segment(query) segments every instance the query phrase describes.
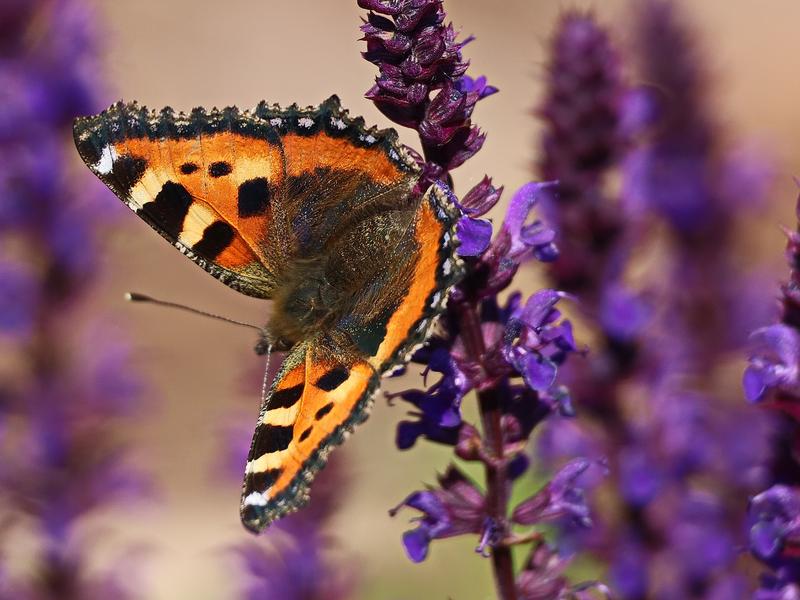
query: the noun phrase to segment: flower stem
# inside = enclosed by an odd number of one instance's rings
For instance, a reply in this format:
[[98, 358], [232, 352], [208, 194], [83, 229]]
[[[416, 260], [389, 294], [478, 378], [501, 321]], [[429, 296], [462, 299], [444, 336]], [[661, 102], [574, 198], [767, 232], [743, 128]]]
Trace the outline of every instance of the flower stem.
[[[508, 532], [507, 514], [508, 510], [508, 489], [501, 423], [501, 401], [503, 389], [507, 383], [504, 378], [497, 383], [478, 391], [478, 401], [485, 444], [494, 460], [490, 462], [485, 462], [487, 504], [489, 515], [499, 529], [499, 540], [505, 539]], [[481, 365], [486, 351], [480, 320], [475, 306], [467, 302], [460, 302], [457, 307], [465, 350], [471, 361]], [[491, 553], [494, 574], [499, 600], [516, 600], [516, 589], [511, 550], [508, 545], [494, 544]]]

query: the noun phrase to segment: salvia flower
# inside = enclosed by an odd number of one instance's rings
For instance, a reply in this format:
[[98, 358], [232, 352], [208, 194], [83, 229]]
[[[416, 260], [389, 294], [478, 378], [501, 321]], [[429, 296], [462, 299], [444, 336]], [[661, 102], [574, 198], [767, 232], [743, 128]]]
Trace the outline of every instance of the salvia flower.
[[623, 85], [619, 58], [605, 31], [597, 26], [590, 14], [571, 12], [562, 17], [551, 43], [551, 61], [547, 69], [547, 95], [537, 113], [548, 124], [542, 136], [539, 172], [544, 179], [559, 181], [552, 194], [545, 196], [544, 214], [558, 232], [558, 243], [562, 251], [561, 259], [549, 266], [557, 287], [571, 292], [595, 293], [598, 277], [613, 266], [608, 264], [612, 259], [607, 251], [621, 235], [623, 214], [604, 196], [602, 185], [624, 148], [624, 139], [620, 129], [621, 109], [626, 91]]
[[[545, 121], [540, 173], [561, 183], [544, 199], [545, 215], [556, 225], [560, 256], [550, 269], [553, 282], [574, 296], [584, 319], [597, 338], [581, 368], [563, 369], [579, 424], [555, 418], [542, 440], [547, 457], [580, 448], [607, 457], [611, 478], [589, 495], [597, 525], [586, 534], [568, 522], [561, 524], [562, 545], [587, 550], [610, 567], [610, 583], [621, 599], [743, 597], [751, 583], [736, 574], [737, 546], [743, 546], [743, 506], [737, 500], [763, 484], [769, 452], [770, 427], [758, 413], [730, 406], [728, 390], [711, 375], [742, 336], [731, 332], [741, 324], [731, 318], [736, 277], [731, 239], [733, 205], [722, 180], [715, 130], [706, 115], [698, 60], [671, 2], [650, 0], [637, 7], [637, 52], [643, 64], [640, 78], [662, 93], [657, 99], [625, 89], [619, 56], [609, 36], [589, 14], [570, 13], [562, 19], [552, 42], [547, 97], [539, 113]], [[661, 251], [664, 267], [632, 279], [638, 252], [661, 220], [670, 239]], [[619, 169], [627, 182], [621, 197], [609, 191], [608, 179]]]
[[772, 390], [780, 390], [796, 396], [800, 393], [800, 333], [795, 329], [785, 324], [778, 324], [756, 330], [752, 335], [754, 353], [744, 374], [743, 383], [746, 396], [750, 402], [759, 402]]
[[468, 533], [479, 534], [484, 530], [486, 518], [486, 501], [483, 495], [475, 486], [459, 469], [451, 465], [445, 473], [438, 478], [438, 487], [412, 493], [401, 504], [390, 511], [393, 516], [404, 506], [417, 510], [423, 515], [415, 520], [417, 527], [403, 534], [403, 543], [409, 558], [415, 562], [420, 562], [426, 558], [430, 542], [434, 539], [446, 538]]
[[564, 573], [570, 563], [569, 559], [560, 555], [543, 541], [539, 541], [535, 545], [518, 578], [517, 585], [518, 597], [522, 600], [591, 600], [612, 599], [611, 591], [603, 584], [596, 582], [588, 582], [574, 586], [570, 585]]
[[358, 0], [359, 6], [370, 11], [362, 29], [367, 46], [364, 57], [380, 68], [375, 84], [367, 93], [378, 109], [394, 122], [418, 131], [423, 150], [425, 174], [419, 185], [423, 189], [434, 179], [446, 180], [448, 172], [462, 164], [481, 149], [486, 136], [471, 124], [471, 116], [477, 102], [496, 92], [496, 88], [487, 84], [484, 77], [473, 79], [465, 75], [469, 63], [462, 57], [461, 50], [471, 39], [459, 41], [452, 25], [446, 25], [443, 0]]
[[426, 391], [420, 390], [408, 390], [396, 395], [419, 409], [415, 416], [420, 417], [418, 422], [406, 421], [399, 423], [397, 431], [397, 446], [401, 449], [410, 448], [421, 435], [430, 440], [452, 444], [456, 442], [461, 421], [460, 407], [462, 399], [470, 387], [466, 374], [462, 372], [454, 358], [443, 348], [437, 348], [432, 351], [427, 360], [426, 377], [430, 371], [441, 373], [441, 378]]
[[[520, 294], [512, 294], [504, 306], [496, 295], [510, 286], [521, 264], [528, 260], [551, 261], [557, 257], [554, 231], [531, 216], [544, 190], [552, 189], [552, 184], [526, 184], [513, 195], [499, 231], [493, 236], [492, 222], [481, 218], [499, 201], [502, 191], [486, 176], [460, 199], [447, 187], [453, 184], [450, 173], [480, 150], [486, 137], [471, 120], [477, 103], [498, 91], [482, 77], [469, 77], [461, 49], [471, 38], [459, 42], [452, 26], [447, 24], [442, 0], [358, 0], [359, 6], [371, 10], [362, 28], [367, 47], [364, 57], [378, 66], [380, 73], [367, 95], [389, 119], [418, 133], [423, 153], [416, 158], [423, 170], [416, 191], [423, 192], [432, 184], [437, 185], [463, 213], [457, 227], [459, 254], [466, 267], [466, 276], [453, 290], [438, 333], [411, 360], [442, 376], [426, 390], [411, 390], [394, 395], [414, 406], [416, 421], [403, 421], [398, 428], [397, 445], [406, 450], [422, 437], [452, 447], [461, 460], [482, 462], [486, 476], [485, 490], [481, 490], [453, 466], [439, 480], [439, 485], [409, 495], [401, 505], [420, 511], [415, 527], [402, 538], [408, 556], [416, 562], [426, 559], [432, 540], [470, 533], [477, 538], [477, 552], [491, 557], [499, 599], [583, 597], [565, 582], [560, 559], [535, 561], [515, 575], [510, 547], [541, 539], [537, 531], [518, 536], [512, 529], [510, 512], [528, 526], [569, 514], [584, 524], [589, 521], [570, 473], [582, 470], [572, 465], [515, 512], [508, 507], [511, 487], [529, 467], [525, 449], [533, 429], [555, 410], [570, 412], [569, 392], [557, 382], [558, 369], [576, 349], [570, 324], [556, 307], [565, 295], [553, 290], [542, 290], [524, 301]], [[481, 419], [481, 427], [462, 420], [461, 405], [473, 393], [477, 396]]]
[[512, 518], [517, 524], [528, 525], [567, 517], [584, 526], [590, 526], [591, 522], [583, 488], [576, 485], [578, 478], [590, 467], [590, 462], [585, 459], [575, 459], [564, 467], [535, 495], [519, 504], [515, 509]]
[[753, 551], [761, 560], [770, 561], [784, 554], [800, 559], [800, 492], [793, 488], [782, 485], [776, 485], [753, 497], [750, 504], [750, 515], [755, 520], [750, 530], [750, 540]]
[[750, 505], [750, 547], [753, 555], [769, 567], [770, 571], [762, 575], [760, 587], [755, 597], [760, 599], [793, 598], [800, 596], [800, 487], [800, 466], [797, 459], [797, 450], [800, 446], [800, 389], [798, 385], [800, 322], [798, 318], [798, 283], [800, 279], [800, 235], [788, 231], [787, 257], [790, 268], [790, 280], [781, 286], [781, 322], [756, 330], [752, 335], [753, 345], [749, 363], [742, 378], [746, 400], [780, 411], [782, 415], [780, 434], [777, 444], [778, 451], [772, 462], [772, 486], [752, 498]]
[[4, 533], [22, 523], [35, 539], [34, 550], [2, 547], [3, 563], [11, 552], [29, 566], [21, 574], [1, 567], [0, 596], [22, 600], [127, 598], [133, 595], [129, 581], [135, 559], [103, 571], [94, 565], [96, 551], [87, 528], [95, 512], [141, 496], [150, 486], [132, 463], [119, 433], [138, 410], [143, 386], [131, 367], [130, 352], [119, 332], [103, 322], [88, 323], [79, 316], [97, 273], [100, 237], [110, 229], [112, 213], [102, 210], [95, 183], [71, 175], [73, 154], [69, 138], [73, 117], [97, 111], [102, 87], [97, 77], [98, 52], [93, 13], [83, 0], [5, 2], [0, 10], [0, 76], [3, 105], [0, 127], [0, 345], [19, 368], [5, 372], [0, 385], [0, 494], [7, 520], [2, 527]]

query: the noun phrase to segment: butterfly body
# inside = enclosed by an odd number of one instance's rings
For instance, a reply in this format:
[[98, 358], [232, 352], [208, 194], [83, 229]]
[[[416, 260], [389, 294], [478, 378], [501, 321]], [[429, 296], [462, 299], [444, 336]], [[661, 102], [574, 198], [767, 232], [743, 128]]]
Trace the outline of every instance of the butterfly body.
[[256, 532], [305, 501], [309, 482], [324, 463], [327, 455], [366, 415], [382, 375], [401, 362], [426, 336], [462, 270], [456, 254], [455, 224], [460, 214], [444, 189], [435, 185], [424, 194], [414, 192], [419, 170], [392, 130], [366, 129], [361, 119], [351, 119], [334, 97], [317, 107], [305, 109], [260, 105], [248, 113], [236, 109], [175, 115], [169, 108], [155, 114], [134, 104], [116, 104], [102, 114], [75, 121], [75, 142], [85, 163], [135, 212], [187, 256], [224, 283], [245, 294], [274, 301], [265, 333], [269, 345], [289, 351], [262, 406], [246, 468], [241, 519]]

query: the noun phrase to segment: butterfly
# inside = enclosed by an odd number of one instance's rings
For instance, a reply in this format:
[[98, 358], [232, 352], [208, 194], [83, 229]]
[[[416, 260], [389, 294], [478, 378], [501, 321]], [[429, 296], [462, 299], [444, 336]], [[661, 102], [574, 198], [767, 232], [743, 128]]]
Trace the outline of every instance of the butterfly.
[[307, 502], [309, 483], [325, 463], [329, 452], [367, 417], [382, 375], [403, 364], [426, 339], [464, 269], [457, 255], [456, 224], [461, 215], [447, 187], [436, 183], [423, 193], [415, 190], [421, 172], [408, 149], [400, 144], [395, 131], [366, 128], [362, 118], [351, 118], [334, 95], [316, 108], [280, 107], [262, 102], [252, 111], [193, 109], [188, 115], [166, 108], [156, 113], [134, 103], [117, 103], [98, 115], [75, 119], [74, 140], [82, 160], [125, 204], [175, 247], [217, 279], [243, 294], [272, 301], [272, 312], [263, 334], [263, 345], [288, 352], [262, 404], [247, 462], [241, 502], [241, 522], [254, 533]]

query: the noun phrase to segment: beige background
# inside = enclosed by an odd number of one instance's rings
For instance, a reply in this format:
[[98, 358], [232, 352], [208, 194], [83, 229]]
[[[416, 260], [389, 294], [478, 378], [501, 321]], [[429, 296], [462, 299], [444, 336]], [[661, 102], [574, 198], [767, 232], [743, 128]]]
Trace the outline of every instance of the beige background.
[[[124, 524], [124, 537], [147, 545], [144, 566], [134, 579], [149, 599], [229, 599], [242, 579], [225, 548], [249, 537], [238, 524], [238, 483], [224, 484], [213, 478], [220, 428], [233, 414], [258, 413], [258, 384], [243, 375], [257, 363], [251, 352], [254, 340], [249, 331], [160, 309], [123, 305], [122, 292], [132, 289], [257, 323], [265, 322], [269, 306], [233, 292], [211, 278], [152, 233], [146, 225], [125, 214], [123, 229], [113, 237], [107, 261], [108, 280], [102, 285], [100, 303], [129, 325], [134, 345], [135, 365], [152, 383], [149, 417], [134, 435], [138, 455], [155, 470], [161, 495], [148, 507], [113, 517]], [[111, 100], [118, 97], [156, 107], [167, 104], [184, 111], [196, 105], [253, 105], [263, 98], [282, 103], [315, 104], [335, 92], [353, 114], [363, 114], [369, 122], [388, 124], [362, 96], [376, 74], [373, 66], [360, 59], [359, 11], [354, 0], [227, 0], [221, 3], [192, 0], [95, 0], [107, 23], [107, 68]], [[426, 444], [402, 454], [393, 447], [394, 426], [406, 409], [379, 401], [371, 419], [343, 449], [352, 476], [344, 507], [333, 528], [363, 579], [361, 599], [441, 598], [478, 599], [491, 597], [490, 564], [472, 553], [473, 539], [435, 543], [429, 561], [413, 566], [403, 555], [400, 540], [406, 518], [389, 519], [385, 511], [447, 464], [447, 450]], [[782, 245], [774, 222], [792, 223], [793, 173], [800, 173], [798, 72], [800, 4], [793, 0], [707, 0], [686, 4], [713, 62], [719, 118], [731, 128], [731, 139], [751, 138], [776, 159], [775, 215], [756, 224], [755, 237], [777, 256]], [[465, 50], [473, 62], [472, 74], [485, 74], [502, 92], [478, 106], [474, 119], [490, 134], [482, 152], [457, 174], [457, 187], [463, 191], [487, 172], [511, 190], [529, 179], [538, 125], [529, 112], [539, 100], [544, 44], [561, 8], [592, 3], [548, 0], [446, 0], [450, 16], [463, 33], [478, 36]], [[600, 17], [625, 32], [630, 10], [619, 0], [594, 2]], [[413, 136], [403, 133], [406, 143], [414, 144]]]

